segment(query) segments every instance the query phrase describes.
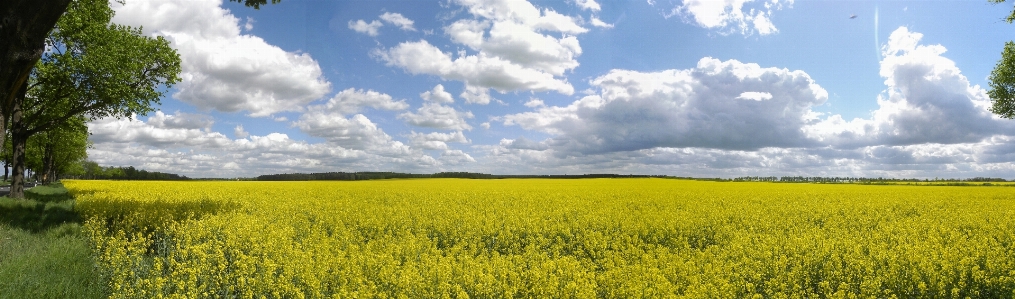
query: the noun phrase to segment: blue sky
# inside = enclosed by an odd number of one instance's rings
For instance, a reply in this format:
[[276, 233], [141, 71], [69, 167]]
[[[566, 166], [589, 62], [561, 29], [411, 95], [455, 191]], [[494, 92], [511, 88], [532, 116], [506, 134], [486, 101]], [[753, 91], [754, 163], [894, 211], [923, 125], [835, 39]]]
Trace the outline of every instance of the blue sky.
[[103, 165], [125, 165], [198, 177], [239, 177], [273, 173], [347, 171], [393, 171], [423, 173], [465, 171], [503, 174], [632, 173], [709, 177], [770, 176], [1015, 177], [1015, 121], [999, 119], [988, 112], [987, 79], [1006, 41], [1015, 39], [1015, 26], [1001, 21], [1013, 7], [979, 1], [688, 1], [502, 1], [498, 0], [406, 1], [286, 1], [257, 10], [218, 0], [129, 0], [113, 4], [116, 23], [143, 27], [146, 34], [169, 38], [183, 59], [183, 81], [167, 91], [157, 112], [131, 119], [93, 120], [89, 158]]

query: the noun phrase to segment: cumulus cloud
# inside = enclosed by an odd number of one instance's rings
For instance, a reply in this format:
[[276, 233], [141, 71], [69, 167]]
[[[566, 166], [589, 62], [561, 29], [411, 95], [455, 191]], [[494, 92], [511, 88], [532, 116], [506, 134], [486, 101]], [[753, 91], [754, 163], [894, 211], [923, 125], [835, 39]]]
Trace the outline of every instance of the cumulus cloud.
[[244, 129], [242, 125], [237, 125], [234, 129], [234, 136], [239, 139], [247, 138], [247, 137], [251, 135]]
[[444, 86], [438, 83], [432, 90], [421, 93], [420, 96], [423, 99], [427, 101], [431, 101], [436, 103], [449, 104], [454, 102], [453, 96], [449, 93], [445, 91]]
[[[555, 91], [564, 94], [573, 94], [574, 89], [564, 78], [558, 79], [549, 73], [515, 64], [500, 57], [482, 54], [466, 56], [453, 59], [449, 54], [442, 51], [425, 40], [414, 42], [404, 42], [391, 49], [373, 52], [389, 66], [398, 66], [413, 74], [425, 74], [436, 75], [448, 80], [458, 80], [466, 83], [467, 87], [477, 91], [469, 94], [481, 94], [489, 98], [488, 89], [492, 88], [502, 92], [525, 90], [538, 92]], [[489, 103], [488, 98], [485, 102], [481, 100], [471, 101], [471, 103]]]
[[470, 143], [471, 141], [465, 137], [462, 131], [458, 131], [450, 133], [442, 133], [438, 132], [426, 133], [419, 133], [412, 131], [409, 137], [410, 145], [424, 149], [431, 150], [448, 150], [449, 148], [448, 143]]
[[471, 130], [472, 126], [465, 120], [475, 117], [472, 113], [468, 111], [463, 112], [449, 106], [442, 105], [438, 103], [425, 103], [415, 112], [406, 112], [398, 115], [398, 118], [403, 120], [410, 125], [438, 129], [463, 131], [461, 130]]
[[539, 108], [535, 111], [503, 116], [504, 125], [518, 125], [525, 129], [540, 131], [554, 135], [552, 145], [585, 154], [606, 152], [639, 150], [660, 147], [694, 147], [747, 150], [769, 147], [801, 147], [815, 144], [800, 129], [814, 117], [811, 108], [826, 101], [827, 93], [804, 72], [773, 68], [763, 68], [757, 64], [743, 63], [735, 60], [721, 61], [711, 58], [702, 58], [695, 69], [671, 70], [650, 73], [616, 69], [591, 81], [598, 90], [598, 94], [587, 96], [565, 107], [552, 106]]
[[814, 138], [839, 147], [850, 147], [880, 145], [909, 145], [931, 143], [949, 144], [978, 142], [993, 135], [1011, 133], [1015, 127], [1011, 122], [1001, 120], [989, 112], [990, 101], [984, 90], [978, 86], [972, 86], [953, 61], [943, 56], [946, 50], [942, 45], [921, 45], [922, 34], [909, 31], [907, 27], [901, 27], [892, 33], [884, 46], [880, 74], [885, 78], [886, 90], [878, 98], [879, 108], [867, 119], [858, 118], [847, 121], [836, 114], [803, 129]]
[[383, 26], [381, 22], [377, 20], [372, 21], [369, 23], [363, 20], [358, 20], [354, 21], [350, 20], [348, 24], [349, 29], [351, 29], [357, 32], [369, 35], [370, 36], [379, 36], [379, 28]]
[[511, 170], [520, 173], [581, 173], [596, 172], [677, 174], [730, 177], [749, 175], [797, 176], [934, 177], [1015, 177], [1014, 124], [988, 113], [989, 101], [981, 87], [971, 85], [952, 61], [944, 57], [944, 46], [921, 44], [922, 35], [903, 28], [896, 29], [882, 49], [881, 73], [887, 88], [878, 98], [879, 108], [868, 117], [845, 121], [840, 115], [823, 116], [809, 109], [825, 101], [827, 93], [803, 72], [757, 66], [753, 64], [704, 58], [696, 68], [649, 73], [615, 70], [591, 81], [595, 92], [566, 106], [531, 107], [536, 110], [494, 118], [504, 123], [551, 135], [546, 140], [504, 139], [497, 145], [475, 145], [478, 164], [493, 170], [498, 165], [521, 165]]
[[612, 24], [610, 24], [603, 21], [596, 16], [593, 16], [590, 21], [590, 24], [596, 27], [605, 28], [612, 28], [615, 26]]
[[[290, 52], [269, 44], [257, 36], [241, 34], [240, 20], [221, 7], [221, 0], [198, 0], [194, 1], [130, 1], [123, 4], [111, 4], [116, 13], [113, 22], [134, 26], [143, 26], [145, 33], [165, 36], [181, 56], [182, 64], [181, 83], [176, 86], [177, 90], [173, 97], [203, 109], [213, 109], [225, 112], [247, 111], [251, 116], [262, 117], [285, 111], [299, 111], [307, 104], [323, 96], [330, 91], [330, 83], [324, 78], [317, 62], [308, 53]], [[247, 25], [252, 29], [253, 20], [248, 20]]]
[[155, 114], [148, 119], [148, 123], [157, 128], [182, 129], [209, 129], [214, 123], [213, 118], [209, 115], [185, 113], [177, 112], [173, 115], [167, 114], [161, 111], [156, 111]]
[[397, 26], [402, 30], [407, 31], [417, 31], [413, 26], [415, 22], [398, 13], [387, 12], [379, 16], [380, 20], [374, 20], [369, 23], [361, 19], [356, 21], [350, 20], [348, 23], [348, 28], [360, 33], [375, 37], [379, 35], [379, 29], [384, 25], [381, 21]]
[[[575, 91], [563, 75], [579, 65], [577, 58], [583, 53], [576, 36], [589, 30], [580, 26], [575, 18], [564, 15], [550, 9], [540, 9], [525, 1], [484, 1], [462, 0], [457, 3], [464, 6], [474, 18], [457, 20], [444, 28], [451, 40], [472, 50], [473, 54], [463, 53], [456, 57], [439, 49], [425, 40], [404, 42], [394, 47], [375, 51], [375, 56], [390, 66], [399, 67], [412, 74], [422, 74], [435, 75], [447, 80], [464, 81], [467, 90], [461, 96], [469, 103], [486, 104], [490, 103], [489, 88], [504, 93], [514, 91], [532, 91], [537, 92], [554, 91], [569, 95]], [[585, 5], [596, 4], [592, 2], [581, 2]]]
[[158, 111], [155, 116], [150, 117], [147, 123], [136, 118], [121, 120], [113, 118], [106, 118], [93, 121], [88, 124], [91, 141], [97, 144], [108, 143], [127, 143], [134, 142], [163, 147], [199, 146], [213, 148], [225, 148], [231, 143], [231, 139], [220, 133], [205, 130], [212, 124], [202, 125], [184, 125], [180, 120], [190, 118], [194, 115], [168, 115]]
[[546, 106], [544, 102], [540, 99], [536, 98], [530, 98], [530, 100], [525, 103], [524, 102], [524, 106], [532, 108], [542, 107]]
[[406, 109], [410, 106], [403, 100], [395, 101], [390, 95], [371, 90], [365, 90], [349, 88], [340, 92], [330, 99], [323, 105], [313, 106], [312, 110], [316, 110], [323, 109], [330, 112], [342, 115], [346, 115], [359, 112], [368, 107], [376, 109], [393, 111]]
[[750, 35], [756, 32], [761, 35], [777, 34], [778, 30], [771, 21], [772, 12], [780, 10], [785, 6], [792, 6], [794, 0], [763, 0], [758, 3], [744, 7], [753, 0], [724, 0], [720, 1], [708, 0], [683, 0], [681, 5], [674, 8], [667, 16], [679, 15], [687, 22], [705, 28], [718, 30], [719, 34], [726, 34], [737, 33], [745, 35]]
[[539, 151], [543, 151], [549, 149], [548, 145], [544, 143], [532, 141], [523, 137], [519, 137], [519, 138], [511, 140], [512, 139], [502, 139], [499, 144], [505, 148], [510, 149], [533, 150]]
[[445, 164], [455, 165], [473, 162], [477, 161], [467, 153], [461, 150], [445, 150], [442, 154], [439, 160]]
[[[409, 107], [405, 100], [396, 101], [389, 95], [370, 90], [365, 91], [351, 88], [339, 93], [323, 105], [310, 106], [293, 125], [311, 136], [323, 138], [330, 143], [344, 148], [360, 150], [368, 150], [380, 155], [391, 156], [409, 155], [413, 154], [413, 150], [400, 142], [393, 139], [367, 117], [358, 113], [367, 107], [384, 110], [403, 110]], [[346, 116], [356, 113], [350, 117]]]
[[576, 0], [576, 4], [581, 8], [584, 10], [600, 11], [601, 7], [599, 3], [598, 3], [594, 0]]
[[748, 92], [744, 92], [739, 95], [736, 99], [749, 100], [760, 101], [769, 100], [772, 98], [772, 94], [767, 92], [756, 92], [750, 91]]
[[398, 13], [393, 13], [387, 12], [381, 15], [380, 14], [380, 19], [388, 23], [398, 26], [401, 30], [410, 31], [417, 31], [413, 26], [415, 22], [411, 20]]
[[387, 170], [394, 168], [425, 170], [439, 166], [441, 162], [427, 155], [382, 156], [373, 152], [344, 148], [328, 143], [313, 144], [289, 138], [286, 134], [273, 133], [262, 136], [251, 135], [241, 139], [229, 139], [220, 133], [194, 129], [172, 128], [159, 128], [135, 118], [131, 119], [99, 119], [88, 124], [94, 146], [88, 150], [89, 159], [102, 165], [117, 166], [133, 166], [152, 171], [162, 171], [182, 174], [194, 177], [232, 177], [279, 173], [333, 171], [337, 169], [370, 171]]
[[393, 141], [391, 137], [365, 116], [360, 113], [347, 118], [337, 114], [324, 112], [312, 111], [302, 115], [294, 124], [299, 129], [311, 136], [324, 138], [330, 142], [344, 148], [361, 150], [370, 149], [380, 146], [386, 146]]

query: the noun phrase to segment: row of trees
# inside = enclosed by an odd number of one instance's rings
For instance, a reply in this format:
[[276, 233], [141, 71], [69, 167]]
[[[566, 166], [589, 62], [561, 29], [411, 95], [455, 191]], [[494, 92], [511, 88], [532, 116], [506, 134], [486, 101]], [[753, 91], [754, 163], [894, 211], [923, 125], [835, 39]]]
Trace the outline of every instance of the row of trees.
[[875, 178], [859, 177], [815, 177], [793, 176], [784, 176], [780, 177], [770, 176], [746, 176], [730, 179], [733, 181], [776, 182], [803, 182], [826, 183], [866, 183], [889, 182], [1007, 182], [1002, 178], [977, 177], [964, 179], [953, 179], [955, 178], [944, 179], [936, 178], [932, 180], [928, 179], [902, 178], [887, 178], [879, 177]]
[[65, 6], [65, 11], [45, 37], [42, 51], [20, 86], [0, 104], [2, 139], [11, 146], [4, 153], [5, 164], [12, 167], [11, 197], [22, 198], [26, 169], [30, 167], [36, 171], [44, 182], [51, 181], [84, 158], [87, 145], [87, 121], [107, 117], [131, 117], [151, 112], [165, 91], [179, 80], [180, 57], [164, 38], [143, 36], [140, 29], [111, 23], [113, 12], [107, 0], [71, 0]]
[[452, 178], [485, 179], [526, 178], [543, 178], [566, 179], [595, 178], [635, 178], [658, 177], [667, 177], [665, 176], [633, 175], [609, 174], [591, 174], [569, 175], [497, 175], [481, 173], [463, 172], [443, 172], [431, 174], [419, 174], [388, 172], [330, 172], [326, 173], [296, 173], [264, 175], [258, 176], [255, 180], [264, 181], [302, 181], [325, 180], [363, 180], [386, 179], [425, 178]]
[[83, 179], [120, 180], [189, 180], [190, 178], [178, 174], [166, 173], [137, 169], [132, 166], [124, 167], [103, 167], [92, 161], [83, 161], [77, 164], [79, 169], [72, 173], [68, 173], [68, 177]]
[[[143, 36], [140, 29], [110, 23], [113, 13], [107, 0], [2, 0], [0, 4], [0, 144], [11, 143], [11, 150], [6, 159], [14, 169], [10, 197], [23, 198], [24, 177], [27, 165], [26, 156], [29, 140], [35, 136], [40, 139], [44, 177], [52, 180], [60, 171], [60, 156], [69, 154], [58, 148], [65, 146], [67, 134], [75, 134], [74, 138], [88, 135], [80, 129], [89, 120], [107, 117], [131, 117], [152, 111], [151, 104], [157, 104], [164, 92], [179, 80], [180, 58], [164, 38]], [[231, 0], [256, 9], [267, 0]]]

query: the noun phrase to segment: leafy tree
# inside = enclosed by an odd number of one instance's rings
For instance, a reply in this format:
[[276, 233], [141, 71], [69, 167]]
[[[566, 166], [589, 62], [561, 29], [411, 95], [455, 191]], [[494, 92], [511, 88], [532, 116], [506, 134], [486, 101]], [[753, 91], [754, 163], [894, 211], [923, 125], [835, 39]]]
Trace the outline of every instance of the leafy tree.
[[40, 180], [45, 184], [55, 182], [61, 174], [65, 174], [68, 170], [81, 168], [79, 163], [87, 157], [88, 137], [87, 129], [84, 117], [75, 117], [63, 125], [33, 136], [28, 141], [26, 155], [26, 166], [31, 169], [40, 170]]
[[140, 29], [110, 23], [113, 13], [106, 0], [75, 0], [69, 6], [67, 13], [58, 23], [47, 40], [49, 50], [38, 63], [29, 80], [12, 103], [11, 134], [14, 168], [10, 197], [22, 198], [25, 166], [25, 146], [29, 137], [64, 125], [73, 118], [131, 117], [145, 114], [153, 110], [152, 103], [158, 103], [166, 88], [177, 82], [180, 69], [180, 57], [164, 38], [143, 36]]
[[[7, 131], [9, 122], [14, 118], [14, 107], [18, 98], [22, 98], [27, 90], [26, 85], [35, 66], [45, 53], [47, 36], [61, 18], [67, 11], [72, 0], [1, 0], [0, 5], [0, 132]], [[267, 4], [267, 0], [228, 0], [232, 2], [238, 2], [258, 10], [261, 5]], [[7, 139], [5, 134], [0, 134], [0, 145]], [[272, 4], [281, 2], [281, 0], [272, 0]]]
[[86, 179], [97, 179], [103, 175], [103, 171], [102, 167], [98, 165], [98, 163], [89, 160], [85, 160], [81, 162], [79, 162], [82, 172], [79, 177]]
[[1001, 59], [992, 71], [988, 79], [990, 88], [987, 92], [992, 102], [991, 112], [1008, 119], [1015, 118], [1015, 43], [1010, 41], [1005, 44]]
[[[72, 0], [2, 0], [0, 4], [0, 111], [3, 115], [4, 121], [0, 121], [0, 131], [5, 130], [12, 113], [10, 109], [18, 92], [27, 81], [32, 70], [45, 51], [45, 41], [48, 34], [67, 10]], [[228, 0], [232, 2], [239, 2], [248, 7], [259, 9], [261, 5], [267, 4], [267, 0]], [[281, 2], [281, 0], [272, 0], [272, 4]], [[116, 0], [122, 3], [123, 0]]]
[[[991, 112], [1005, 118], [1011, 119], [1015, 118], [1015, 43], [1010, 41], [1005, 44], [1001, 58], [988, 78], [989, 82], [990, 90], [987, 92], [992, 102]], [[1011, 14], [1004, 19], [1008, 23], [1015, 21], [1015, 9]], [[1005, 2], [1005, 0], [987, 0], [995, 4]]]

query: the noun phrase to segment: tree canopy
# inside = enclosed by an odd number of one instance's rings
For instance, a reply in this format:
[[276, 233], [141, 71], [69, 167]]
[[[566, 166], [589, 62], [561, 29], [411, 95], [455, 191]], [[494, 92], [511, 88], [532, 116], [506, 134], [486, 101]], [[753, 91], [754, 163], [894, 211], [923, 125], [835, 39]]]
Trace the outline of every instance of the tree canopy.
[[75, 0], [68, 7], [67, 13], [59, 21], [46, 41], [48, 50], [38, 63], [20, 97], [13, 102], [11, 125], [14, 165], [14, 174], [11, 197], [21, 197], [20, 186], [23, 179], [25, 143], [33, 135], [65, 125], [69, 120], [78, 117], [90, 120], [108, 117], [132, 117], [153, 111], [152, 104], [158, 104], [165, 91], [179, 80], [181, 66], [180, 57], [165, 38], [144, 36], [140, 29], [111, 23], [113, 12], [107, 0]]
[[[1005, 45], [1000, 59], [988, 78], [990, 90], [987, 91], [992, 103], [991, 112], [1001, 117], [1011, 119], [1015, 118], [1015, 43], [1009, 41]], [[1015, 8], [1004, 20], [1009, 23], [1015, 22]], [[1005, 2], [1005, 0], [987, 0], [995, 4]]]

